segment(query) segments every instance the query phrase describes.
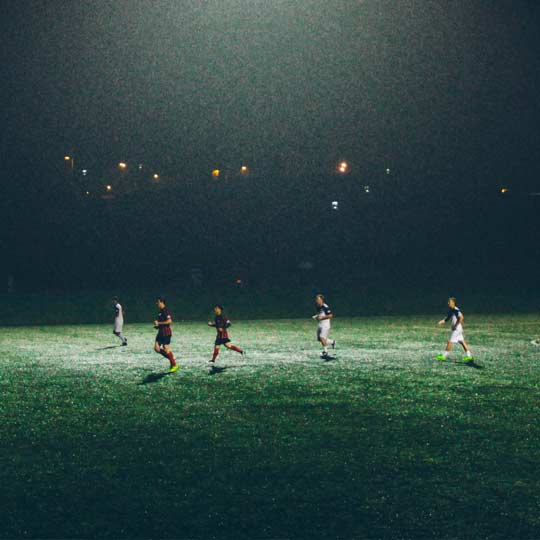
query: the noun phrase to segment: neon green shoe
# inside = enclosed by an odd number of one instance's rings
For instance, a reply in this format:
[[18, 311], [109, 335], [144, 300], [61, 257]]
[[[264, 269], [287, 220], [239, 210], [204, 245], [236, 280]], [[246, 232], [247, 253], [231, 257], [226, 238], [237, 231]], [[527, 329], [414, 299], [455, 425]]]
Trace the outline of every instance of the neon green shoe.
[[179, 368], [178, 364], [173, 366], [172, 365], [168, 371], [168, 373], [172, 373], [176, 372]]
[[472, 362], [474, 361], [474, 357], [472, 356], [466, 356], [462, 359], [466, 362]]
[[448, 358], [442, 354], [440, 354], [436, 356], [436, 359], [443, 361], [444, 361]]

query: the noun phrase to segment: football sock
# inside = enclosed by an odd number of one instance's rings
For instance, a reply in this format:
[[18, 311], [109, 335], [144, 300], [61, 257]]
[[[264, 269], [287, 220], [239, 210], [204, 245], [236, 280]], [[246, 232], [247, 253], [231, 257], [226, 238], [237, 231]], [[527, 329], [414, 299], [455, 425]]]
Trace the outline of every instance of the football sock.
[[171, 364], [171, 366], [175, 366], [176, 365], [176, 361], [173, 353], [171, 350], [168, 354], [166, 353], [165, 355], [169, 360]]
[[230, 349], [236, 352], [240, 353], [243, 351], [240, 348], [234, 345], [231, 345]]
[[469, 350], [466, 351], [466, 356], [470, 356], [471, 357], [473, 356], [471, 351]]
[[448, 351], [445, 351], [441, 354], [446, 358], [447, 358], [449, 354], [449, 353]]
[[219, 354], [219, 348], [215, 348], [213, 353], [212, 360], [212, 361], [216, 361], [215, 360]]

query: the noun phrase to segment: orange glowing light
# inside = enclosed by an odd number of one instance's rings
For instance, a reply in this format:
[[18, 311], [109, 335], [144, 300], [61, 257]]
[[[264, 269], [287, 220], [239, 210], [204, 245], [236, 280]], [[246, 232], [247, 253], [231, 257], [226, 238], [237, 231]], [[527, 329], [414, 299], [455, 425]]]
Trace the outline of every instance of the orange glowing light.
[[214, 178], [218, 178], [220, 176], [220, 172], [222, 172], [218, 169], [214, 169], [212, 172], [212, 175]]
[[110, 184], [106, 186], [106, 190], [109, 191], [113, 190], [112, 189], [112, 187]]
[[504, 186], [501, 190], [501, 194], [502, 192], [503, 194], [508, 192], [508, 189], [505, 187]]
[[125, 169], [127, 168], [127, 164], [124, 162], [120, 162], [118, 165], [120, 169]]

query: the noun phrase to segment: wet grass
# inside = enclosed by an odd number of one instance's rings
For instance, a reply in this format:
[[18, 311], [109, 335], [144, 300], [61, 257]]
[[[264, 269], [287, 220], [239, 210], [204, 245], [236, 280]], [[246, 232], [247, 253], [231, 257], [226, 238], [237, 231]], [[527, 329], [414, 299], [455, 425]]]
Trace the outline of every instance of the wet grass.
[[0, 524], [0, 537], [51, 538], [522, 538], [540, 538], [540, 471], [538, 453], [540, 438], [540, 350], [528, 343], [540, 330], [535, 317], [519, 316], [467, 317], [466, 335], [477, 360], [473, 367], [463, 363], [458, 349], [447, 363], [432, 359], [444, 347], [447, 331], [435, 328], [436, 318], [416, 317], [336, 319], [333, 332], [339, 346], [330, 362], [320, 360], [312, 320], [242, 321], [232, 327], [232, 340], [247, 349], [246, 357], [223, 350], [213, 371], [205, 364], [212, 351], [213, 333], [204, 323], [177, 323], [172, 346], [182, 366], [176, 374], [166, 375], [166, 360], [152, 352], [154, 330], [146, 325], [127, 325], [128, 347], [118, 347], [109, 325], [0, 328], [0, 376], [2, 428], [0, 454], [3, 519]]

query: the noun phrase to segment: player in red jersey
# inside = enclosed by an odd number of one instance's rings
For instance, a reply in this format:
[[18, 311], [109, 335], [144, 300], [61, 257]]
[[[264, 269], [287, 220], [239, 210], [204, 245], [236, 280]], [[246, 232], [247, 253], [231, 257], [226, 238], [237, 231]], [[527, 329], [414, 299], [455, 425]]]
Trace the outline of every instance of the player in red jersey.
[[171, 316], [166, 306], [166, 300], [162, 297], [158, 297], [156, 300], [156, 305], [159, 310], [156, 320], [154, 322], [154, 328], [158, 329], [154, 347], [155, 352], [160, 354], [169, 360], [170, 364], [169, 374], [179, 370], [175, 358], [170, 348], [170, 344], [172, 335], [171, 325], [173, 321]]
[[215, 327], [217, 332], [212, 359], [208, 362], [212, 364], [215, 363], [216, 359], [219, 354], [221, 345], [225, 345], [227, 349], [235, 351], [243, 355], [244, 351], [240, 348], [232, 344], [228, 334], [227, 330], [231, 325], [230, 321], [223, 312], [223, 306], [218, 304], [213, 309], [215, 315], [214, 322], [208, 321], [208, 327]]

